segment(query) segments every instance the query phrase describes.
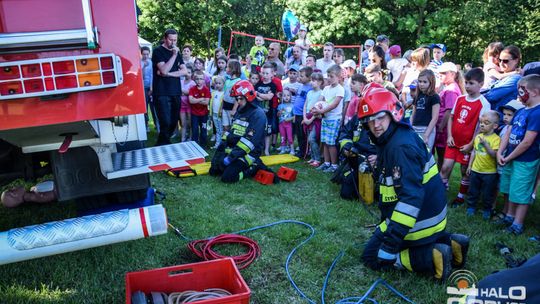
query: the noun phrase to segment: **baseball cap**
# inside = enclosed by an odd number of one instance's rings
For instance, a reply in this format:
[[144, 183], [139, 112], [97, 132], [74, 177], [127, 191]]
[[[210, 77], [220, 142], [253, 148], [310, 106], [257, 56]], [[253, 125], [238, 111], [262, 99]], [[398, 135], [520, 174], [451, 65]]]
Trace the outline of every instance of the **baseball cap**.
[[389, 53], [393, 56], [400, 56], [401, 51], [401, 47], [398, 45], [391, 45], [389, 49]]
[[307, 29], [305, 25], [301, 25], [299, 29], [299, 31], [307, 31]]
[[300, 66], [297, 64], [293, 64], [289, 67], [288, 71], [292, 71], [291, 70], [298, 72], [300, 70]]
[[387, 35], [382, 34], [378, 36], [377, 36], [376, 40], [377, 42], [381, 42], [387, 40], [389, 41], [389, 39]]
[[536, 74], [540, 75], [540, 62], [530, 62], [525, 65], [522, 70], [522, 76], [526, 76], [532, 74]]
[[350, 68], [355, 69], [356, 67], [356, 63], [351, 59], [347, 59], [349, 60], [345, 60], [345, 61], [342, 65], [341, 63], [341, 68]]
[[499, 109], [501, 111], [504, 109], [508, 109], [513, 111], [515, 112], [525, 107], [524, 106], [520, 101], [519, 101], [515, 99], [510, 101], [504, 105], [500, 106]]
[[436, 43], [430, 45], [430, 47], [431, 49], [438, 48], [442, 50], [442, 51], [446, 53], [446, 49], [447, 50], [445, 45], [440, 43], [434, 44]]
[[444, 62], [443, 64], [439, 66], [437, 70], [439, 73], [448, 72], [452, 72], [457, 73], [458, 70], [456, 65], [454, 63], [450, 62]]
[[375, 44], [374, 40], [370, 39], [368, 39], [364, 42], [364, 46], [374, 46]]

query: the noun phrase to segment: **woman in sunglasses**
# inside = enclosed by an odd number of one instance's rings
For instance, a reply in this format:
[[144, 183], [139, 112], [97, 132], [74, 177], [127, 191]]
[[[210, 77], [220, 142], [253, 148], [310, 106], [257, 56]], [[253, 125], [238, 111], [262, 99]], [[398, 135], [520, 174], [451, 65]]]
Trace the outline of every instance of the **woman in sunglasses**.
[[522, 78], [518, 72], [521, 55], [520, 49], [515, 46], [511, 45], [506, 47], [505, 47], [499, 55], [499, 65], [501, 72], [508, 76], [506, 76], [495, 83], [484, 96], [490, 103], [492, 109], [497, 109], [517, 97], [518, 90], [517, 85], [518, 81]]

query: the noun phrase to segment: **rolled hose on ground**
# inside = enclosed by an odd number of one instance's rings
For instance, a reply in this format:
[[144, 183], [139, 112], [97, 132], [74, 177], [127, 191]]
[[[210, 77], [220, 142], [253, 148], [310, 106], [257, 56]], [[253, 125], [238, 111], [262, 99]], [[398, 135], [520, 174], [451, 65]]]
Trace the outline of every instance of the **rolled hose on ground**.
[[261, 251], [257, 242], [247, 237], [235, 234], [222, 234], [210, 239], [192, 241], [187, 245], [190, 251], [192, 252], [200, 258], [204, 260], [211, 260], [228, 257], [228, 256], [217, 253], [213, 248], [214, 246], [226, 244], [238, 244], [242, 246], [247, 247], [248, 251], [242, 255], [231, 256], [238, 268], [243, 269], [249, 266], [254, 260], [260, 256]]

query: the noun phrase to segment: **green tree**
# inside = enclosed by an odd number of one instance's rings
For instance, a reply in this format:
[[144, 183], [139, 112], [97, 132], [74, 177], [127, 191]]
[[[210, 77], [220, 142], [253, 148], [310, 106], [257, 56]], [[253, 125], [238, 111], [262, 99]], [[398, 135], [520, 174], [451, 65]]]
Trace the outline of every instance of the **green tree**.
[[462, 63], [472, 61], [480, 65], [482, 51], [491, 41], [501, 41], [506, 44], [514, 44], [522, 49], [525, 61], [538, 60], [540, 55], [538, 47], [540, 40], [540, 2], [533, 0], [518, 0], [511, 2], [500, 0], [477, 1], [449, 0], [432, 1], [428, 0], [364, 0], [351, 2], [344, 0], [327, 1], [323, 0], [294, 0], [287, 3], [301, 20], [309, 25], [311, 38], [316, 42], [332, 41], [341, 44], [358, 44], [369, 38], [373, 38], [382, 33], [389, 35], [392, 44], [399, 44], [404, 49], [413, 49], [422, 45], [434, 43], [445, 43], [448, 47], [447, 59]]
[[[139, 19], [139, 28], [141, 36], [157, 43], [166, 28], [176, 28], [179, 32], [179, 44], [189, 43], [194, 46], [197, 54], [202, 55], [211, 54], [213, 49], [217, 46], [219, 26], [223, 29], [222, 35], [223, 39], [222, 44], [227, 49], [229, 45], [229, 39], [231, 31], [237, 31], [260, 34], [269, 37], [277, 37], [281, 32], [281, 15], [284, 9], [284, 0], [257, 0], [248, 2], [239, 0], [207, 0], [203, 1], [189, 0], [184, 1], [164, 0], [160, 1], [146, 0], [139, 0], [138, 4], [143, 14]], [[247, 48], [237, 41], [235, 48]], [[248, 50], [241, 49], [239, 53], [244, 54]], [[253, 43], [253, 39], [249, 39], [249, 48]]]
[[[255, 0], [251, 1], [233, 0], [187, 0], [183, 1], [171, 0], [138, 0], [142, 13], [139, 22], [141, 36], [156, 43], [165, 29], [171, 27], [179, 30], [179, 40], [181, 44], [188, 43], [193, 45], [198, 55], [210, 55], [217, 44], [217, 33], [220, 26], [223, 30], [222, 46], [228, 49], [230, 33], [234, 30], [276, 38], [284, 40], [281, 28], [281, 16], [286, 9], [291, 9], [302, 22], [310, 28], [309, 37], [315, 43], [333, 42], [337, 44], [361, 44], [366, 38], [373, 38], [383, 33], [389, 36], [392, 44], [400, 44], [404, 50], [432, 43], [445, 43], [448, 48], [446, 59], [461, 63], [472, 61], [477, 64], [481, 64], [481, 55], [485, 47], [492, 41], [500, 41], [507, 45], [514, 44], [522, 49], [524, 61], [540, 60], [540, 0], [517, 0], [510, 2], [503, 0], [363, 0], [356, 1], [340, 0]], [[245, 55], [253, 44], [252, 38], [239, 38], [233, 40], [233, 52]]]

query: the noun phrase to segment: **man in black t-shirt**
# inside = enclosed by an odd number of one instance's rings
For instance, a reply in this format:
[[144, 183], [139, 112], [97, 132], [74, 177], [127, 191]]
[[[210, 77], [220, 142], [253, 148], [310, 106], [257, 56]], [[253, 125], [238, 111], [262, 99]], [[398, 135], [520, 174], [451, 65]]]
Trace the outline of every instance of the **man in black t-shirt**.
[[165, 31], [162, 44], [154, 49], [152, 58], [153, 70], [153, 91], [157, 115], [160, 129], [156, 145], [171, 144], [170, 138], [177, 127], [179, 119], [181, 90], [181, 86], [180, 77], [186, 75], [184, 63], [181, 56], [179, 56], [179, 49], [176, 45], [177, 41], [177, 32], [173, 29], [169, 29]]

